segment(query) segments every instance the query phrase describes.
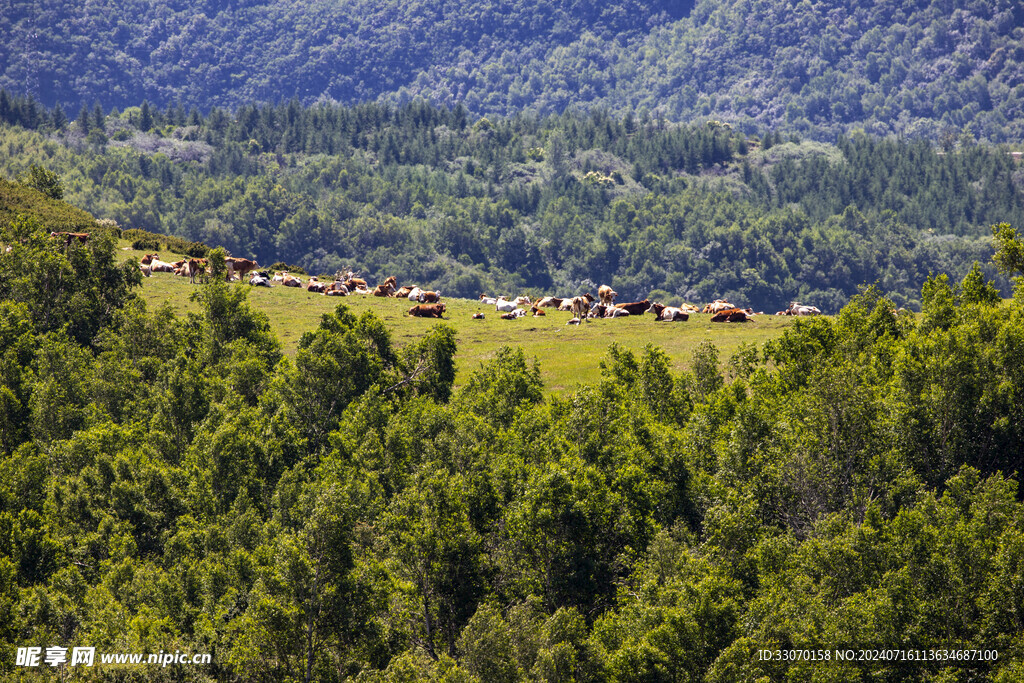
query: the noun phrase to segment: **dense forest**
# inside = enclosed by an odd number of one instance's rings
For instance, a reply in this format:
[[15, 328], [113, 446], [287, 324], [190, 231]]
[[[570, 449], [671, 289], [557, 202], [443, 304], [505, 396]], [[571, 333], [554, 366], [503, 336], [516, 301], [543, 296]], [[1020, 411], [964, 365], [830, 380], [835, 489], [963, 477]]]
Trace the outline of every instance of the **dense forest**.
[[418, 97], [449, 107], [461, 102], [476, 115], [558, 114], [569, 108], [601, 108], [619, 114], [643, 110], [678, 123], [717, 117], [749, 132], [769, 128], [830, 141], [856, 130], [937, 140], [965, 132], [990, 142], [1020, 142], [1024, 136], [1024, 11], [1014, 0], [830, 0], [815, 3], [786, 0], [721, 0], [570, 2], [452, 2], [444, 0], [312, 2], [211, 2], [207, 0], [92, 2], [6, 0], [0, 4], [0, 87], [37, 98], [46, 106], [124, 108], [147, 100], [165, 109], [177, 102], [234, 109], [252, 102], [281, 102], [296, 96], [304, 106], [320, 101], [354, 104], [381, 98], [400, 104]]
[[[901, 312], [875, 288], [866, 288], [834, 317], [799, 321], [777, 340], [722, 358], [710, 342], [696, 350], [687, 371], [673, 375], [665, 353], [650, 345], [640, 354], [609, 346], [600, 383], [545, 399], [536, 362], [507, 347], [455, 388], [453, 330], [441, 320], [421, 338], [399, 347], [376, 314], [354, 317], [342, 304], [303, 337], [294, 359], [284, 357], [264, 315], [248, 303], [247, 287], [214, 280], [196, 290], [197, 311], [180, 317], [163, 307], [150, 311], [134, 292], [142, 279], [135, 263], [119, 263], [112, 230], [96, 225], [88, 243], [50, 239], [48, 231], [82, 217], [57, 199], [52, 177], [40, 172], [4, 186], [3, 197], [18, 210], [0, 215], [0, 641], [0, 676], [29, 673], [14, 661], [16, 647], [95, 647], [99, 653], [210, 653], [210, 665], [103, 665], [88, 672], [109, 680], [280, 681], [735, 681], [739, 680], [1018, 681], [1024, 674], [1024, 511], [1017, 479], [1024, 441], [1024, 293], [1004, 303], [977, 266], [956, 282], [941, 274], [922, 281], [920, 315]], [[1024, 241], [1005, 223], [997, 230], [997, 261], [1009, 276], [1024, 273]], [[758, 651], [794, 648], [820, 659], [768, 660]], [[836, 651], [911, 653], [838, 661]]]
[[773, 132], [750, 137], [718, 121], [683, 126], [647, 116], [615, 117], [600, 111], [544, 117], [473, 118], [463, 107], [438, 108], [419, 101], [397, 107], [386, 104], [244, 106], [234, 113], [143, 105], [119, 111], [84, 106], [70, 122], [59, 107], [48, 111], [32, 100], [0, 91], [0, 156], [0, 165], [12, 179], [37, 166], [59, 175], [69, 202], [125, 228], [142, 229], [226, 248], [236, 256], [296, 264], [310, 272], [331, 273], [348, 266], [377, 281], [392, 274], [457, 296], [474, 298], [486, 291], [574, 294], [610, 283], [623, 297], [698, 302], [722, 297], [771, 312], [798, 298], [835, 313], [862, 285], [874, 283], [899, 306], [919, 308], [920, 283], [931, 273], [947, 273], [959, 281], [974, 261], [990, 263], [992, 224], [1024, 225], [1024, 167], [1005, 147], [977, 144], [965, 135], [943, 144], [852, 135], [831, 146]]

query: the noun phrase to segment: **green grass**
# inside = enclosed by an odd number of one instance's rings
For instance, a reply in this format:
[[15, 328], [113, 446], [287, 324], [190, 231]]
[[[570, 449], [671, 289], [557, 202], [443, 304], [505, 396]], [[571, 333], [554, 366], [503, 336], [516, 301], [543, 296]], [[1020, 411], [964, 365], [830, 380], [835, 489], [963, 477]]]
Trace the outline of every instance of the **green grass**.
[[[687, 323], [656, 323], [652, 315], [593, 321], [577, 326], [566, 326], [571, 314], [547, 309], [544, 317], [529, 316], [513, 321], [502, 320], [492, 306], [482, 306], [475, 300], [445, 299], [447, 309], [445, 322], [456, 330], [458, 343], [456, 384], [461, 386], [472, 372], [504, 345], [521, 346], [528, 357], [538, 358], [546, 392], [555, 393], [600, 380], [599, 362], [605, 358], [608, 346], [614, 342], [639, 354], [648, 343], [661, 348], [671, 357], [676, 372], [688, 367], [694, 349], [705, 340], [716, 344], [723, 364], [744, 343], [760, 344], [777, 336], [795, 320], [789, 317], [759, 316], [755, 322], [743, 324], [710, 324], [710, 315], [692, 315]], [[266, 313], [286, 355], [294, 356], [301, 334], [318, 326], [322, 314], [331, 312], [342, 302], [358, 315], [370, 309], [384, 320], [398, 346], [418, 339], [439, 320], [408, 317], [407, 312], [413, 304], [407, 300], [368, 296], [327, 297], [295, 288], [257, 288], [235, 283], [250, 290], [249, 299], [253, 306]], [[144, 281], [141, 294], [151, 309], [167, 301], [177, 313], [198, 309], [188, 298], [198, 285], [191, 285], [186, 278], [158, 272]], [[143, 252], [124, 251], [125, 257], [141, 258]], [[475, 312], [485, 312], [484, 320], [471, 320]], [[161, 253], [163, 260], [178, 260], [172, 253]]]

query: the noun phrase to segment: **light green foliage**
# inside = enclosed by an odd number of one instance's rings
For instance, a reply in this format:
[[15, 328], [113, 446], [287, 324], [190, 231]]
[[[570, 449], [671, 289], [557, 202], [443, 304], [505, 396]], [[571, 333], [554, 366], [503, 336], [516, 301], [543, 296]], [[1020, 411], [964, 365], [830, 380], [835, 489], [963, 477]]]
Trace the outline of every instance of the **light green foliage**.
[[[956, 290], [944, 274], [922, 282], [920, 317], [898, 312], [878, 288], [866, 288], [837, 316], [796, 321], [767, 346], [742, 345], [724, 370], [717, 345], [706, 341], [680, 371], [658, 346], [609, 345], [598, 382], [545, 398], [539, 365], [518, 348], [504, 347], [455, 387], [456, 324], [424, 320], [416, 335], [400, 336], [378, 315], [338, 306], [300, 339], [294, 360], [284, 356], [250, 289], [217, 280], [195, 289], [194, 311], [180, 316], [131, 297], [128, 271], [112, 265], [111, 244], [56, 245], [32, 219], [18, 219], [4, 226], [15, 245], [0, 275], [0, 640], [0, 677], [19, 674], [10, 653], [23, 646], [86, 643], [105, 651], [211, 651], [216, 662], [195, 677], [255, 681], [531, 681], [938, 680], [942, 677], [1015, 680], [1024, 651], [1019, 627], [1024, 608], [1024, 513], [1017, 480], [1024, 441], [1024, 313], [1018, 304], [997, 305], [978, 265]], [[999, 660], [968, 663], [764, 661], [758, 649], [997, 649]], [[54, 266], [47, 309], [18, 269], [43, 277], [32, 259]], [[105, 312], [87, 325], [76, 316], [76, 303]], [[164, 680], [181, 672], [138, 672], [139, 680]], [[71, 263], [82, 264], [82, 279], [63, 278]]]
[[1000, 223], [992, 227], [996, 249], [993, 259], [1001, 271], [1009, 275], [1019, 276], [1024, 274], [1024, 241], [1018, 235], [1016, 230], [1008, 223]]
[[41, 192], [52, 199], [59, 200], [63, 198], [64, 188], [60, 178], [56, 173], [45, 168], [36, 165], [32, 165], [27, 173], [20, 177], [19, 181], [28, 186]]

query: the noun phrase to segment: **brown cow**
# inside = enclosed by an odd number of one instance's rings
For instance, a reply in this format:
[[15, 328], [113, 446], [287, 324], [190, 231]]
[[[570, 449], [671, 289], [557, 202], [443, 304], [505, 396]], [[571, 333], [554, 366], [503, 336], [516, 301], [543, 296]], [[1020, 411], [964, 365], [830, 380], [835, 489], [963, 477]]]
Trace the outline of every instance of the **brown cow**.
[[188, 259], [186, 263], [186, 268], [190, 281], [190, 283], [195, 284], [197, 276], [200, 276], [204, 281], [206, 272], [207, 259]]
[[650, 308], [651, 302], [646, 299], [642, 301], [625, 303], [615, 304], [615, 308], [626, 310], [632, 315], [641, 315]]
[[484, 313], [480, 312], [479, 312], [472, 315], [472, 319], [475, 320], [481, 320], [485, 318]]
[[535, 305], [530, 308], [532, 312], [535, 317], [540, 316], [544, 316], [546, 315], [545, 311], [541, 310], [538, 306]]
[[259, 268], [259, 264], [254, 260], [250, 260], [242, 258], [226, 257], [225, 261], [227, 266], [227, 279], [229, 282], [232, 276], [237, 275], [240, 279], [245, 277], [251, 271]]
[[393, 295], [396, 290], [395, 286], [396, 280], [393, 275], [381, 283], [372, 292], [373, 296], [380, 297], [389, 297]]
[[76, 239], [83, 244], [87, 242], [90, 236], [90, 233], [59, 232], [58, 232], [51, 232], [49, 237], [54, 238], [64, 237], [65, 241], [65, 247], [69, 246]]
[[420, 303], [435, 303], [439, 302], [440, 298], [440, 291], [421, 291], [419, 298]]
[[406, 298], [410, 294], [414, 287], [410, 286], [403, 286], [394, 293], [394, 296], [398, 298]]
[[435, 303], [433, 304], [419, 304], [409, 309], [408, 315], [416, 317], [421, 317], [442, 318], [446, 308], [445, 303]]
[[601, 303], [608, 305], [612, 305], [617, 294], [609, 285], [601, 285], [598, 291], [598, 295]]
[[717, 312], [712, 318], [710, 322], [748, 322], [753, 320], [753, 313], [751, 309], [731, 308]]
[[302, 287], [302, 283], [300, 279], [290, 274], [285, 273], [283, 278], [281, 282], [283, 286], [290, 287]]

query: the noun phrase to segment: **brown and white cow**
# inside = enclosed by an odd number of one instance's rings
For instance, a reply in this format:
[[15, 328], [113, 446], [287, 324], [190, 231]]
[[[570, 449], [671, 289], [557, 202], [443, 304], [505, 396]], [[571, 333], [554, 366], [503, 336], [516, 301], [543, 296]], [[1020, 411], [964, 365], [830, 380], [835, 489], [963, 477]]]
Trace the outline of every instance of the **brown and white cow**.
[[688, 312], [684, 311], [681, 307], [669, 307], [659, 303], [652, 303], [647, 312], [654, 313], [656, 321], [687, 321], [689, 316]]
[[563, 302], [563, 299], [561, 298], [550, 296], [541, 298], [536, 305], [539, 309], [540, 308], [552, 307], [557, 309]]
[[422, 303], [438, 303], [440, 300], [440, 296], [441, 296], [439, 291], [420, 291], [419, 301]]
[[704, 306], [701, 312], [707, 314], [713, 314], [730, 309], [735, 308], [732, 304], [724, 300], [715, 300], [715, 301]]
[[600, 302], [607, 305], [612, 305], [617, 294], [609, 285], [601, 285], [598, 290], [598, 294]]
[[570, 309], [574, 318], [579, 318], [584, 321], [589, 313], [590, 305], [593, 299], [591, 295], [587, 294], [587, 295], [575, 297], [571, 300], [571, 307]]
[[732, 308], [716, 312], [710, 322], [748, 322], [753, 321], [753, 313], [752, 309], [747, 309]]

